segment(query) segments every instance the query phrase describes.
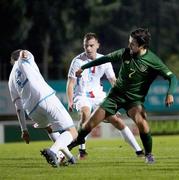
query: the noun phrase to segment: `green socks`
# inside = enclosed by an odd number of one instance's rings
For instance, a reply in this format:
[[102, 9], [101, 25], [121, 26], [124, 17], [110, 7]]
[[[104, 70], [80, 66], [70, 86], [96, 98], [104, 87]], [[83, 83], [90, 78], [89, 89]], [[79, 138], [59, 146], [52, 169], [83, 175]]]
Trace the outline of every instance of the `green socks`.
[[140, 137], [142, 141], [145, 151], [145, 155], [150, 154], [152, 151], [152, 137], [150, 132], [148, 133], [140, 133]]

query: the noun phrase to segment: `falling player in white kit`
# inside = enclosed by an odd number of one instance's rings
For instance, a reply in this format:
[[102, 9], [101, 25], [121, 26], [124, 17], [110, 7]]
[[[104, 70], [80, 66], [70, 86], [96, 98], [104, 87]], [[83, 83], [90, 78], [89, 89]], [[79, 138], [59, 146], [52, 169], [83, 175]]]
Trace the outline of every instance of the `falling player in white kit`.
[[42, 76], [37, 65], [34, 60], [34, 57], [28, 50], [20, 50], [13, 51], [11, 55], [11, 63], [13, 66], [9, 79], [9, 87], [11, 98], [15, 106], [22, 133], [22, 137], [26, 143], [29, 143], [29, 135], [26, 124], [25, 116], [25, 112], [35, 123], [34, 127], [38, 128], [42, 128], [46, 130], [50, 138], [55, 143], [49, 148], [45, 149], [41, 151], [42, 155], [46, 158], [47, 162], [54, 167], [58, 167], [60, 162], [59, 156], [63, 153], [71, 164], [75, 164], [75, 159], [67, 147], [77, 136], [77, 132], [73, 122], [70, 116], [60, 101], [55, 94], [55, 92], [46, 82]]
[[[72, 111], [74, 107], [75, 109], [80, 112], [80, 126], [87, 121], [90, 116], [91, 112], [101, 103], [106, 96], [106, 94], [103, 90], [103, 86], [101, 84], [101, 78], [105, 75], [110, 82], [113, 87], [116, 79], [111, 63], [102, 64], [102, 65], [94, 67], [84, 70], [81, 77], [79, 78], [76, 77], [75, 72], [83, 65], [93, 60], [104, 55], [97, 53], [98, 47], [99, 49], [99, 44], [98, 39], [95, 33], [87, 33], [84, 37], [83, 46], [85, 51], [77, 56], [72, 60], [70, 68], [68, 74], [67, 89], [68, 105], [69, 111]], [[142, 156], [143, 152], [137, 142], [135, 138], [130, 130], [124, 123], [120, 117], [120, 114], [118, 113], [110, 119], [110, 123], [114, 125], [117, 129], [119, 129], [122, 135], [127, 142], [133, 147], [136, 152], [137, 156]], [[79, 147], [79, 158], [84, 159], [87, 154], [85, 144], [81, 144]]]

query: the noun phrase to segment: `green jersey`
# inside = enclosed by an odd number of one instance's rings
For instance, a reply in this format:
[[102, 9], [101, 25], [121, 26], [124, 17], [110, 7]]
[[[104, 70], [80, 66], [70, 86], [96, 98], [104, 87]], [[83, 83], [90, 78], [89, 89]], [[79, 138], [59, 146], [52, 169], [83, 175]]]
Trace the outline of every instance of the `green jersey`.
[[83, 69], [102, 64], [108, 62], [118, 62], [122, 63], [120, 68], [118, 77], [115, 85], [113, 88], [115, 91], [117, 93], [129, 102], [133, 102], [138, 101], [144, 102], [145, 97], [153, 80], [160, 74], [163, 78], [168, 80], [169, 82], [168, 94], [172, 94], [175, 88], [177, 83], [175, 75], [169, 70], [167, 66], [163, 63], [159, 57], [154, 54], [151, 50], [147, 50], [147, 51], [144, 55], [140, 56], [133, 57], [129, 56], [129, 52], [126, 56], [125, 54], [127, 49], [120, 49], [107, 55], [97, 59], [81, 67]]

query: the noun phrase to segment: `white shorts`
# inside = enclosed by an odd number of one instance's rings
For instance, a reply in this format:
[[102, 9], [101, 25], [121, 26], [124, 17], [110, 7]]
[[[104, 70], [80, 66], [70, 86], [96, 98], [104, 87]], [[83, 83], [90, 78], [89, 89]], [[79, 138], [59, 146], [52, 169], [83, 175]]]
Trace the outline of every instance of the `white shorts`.
[[106, 97], [106, 93], [102, 93], [100, 97], [92, 98], [84, 96], [76, 96], [74, 99], [74, 104], [77, 111], [80, 111], [81, 108], [85, 106], [89, 107], [91, 111], [97, 108], [104, 99]]
[[55, 132], [62, 132], [67, 129], [74, 126], [74, 125], [73, 121], [71, 117], [55, 94], [51, 96], [50, 96], [42, 101], [38, 106], [34, 112], [30, 115], [33, 121], [35, 122], [34, 127], [37, 128], [45, 128], [51, 125], [52, 131]]

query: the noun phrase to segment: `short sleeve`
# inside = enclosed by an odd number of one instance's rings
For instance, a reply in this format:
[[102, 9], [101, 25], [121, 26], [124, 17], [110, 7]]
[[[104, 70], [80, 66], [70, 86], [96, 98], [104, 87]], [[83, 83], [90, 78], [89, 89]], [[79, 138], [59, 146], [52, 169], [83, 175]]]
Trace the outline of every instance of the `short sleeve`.
[[75, 74], [77, 70], [81, 68], [81, 64], [79, 59], [74, 59], [74, 61], [73, 59], [69, 69], [68, 76], [69, 77], [75, 78], [76, 80], [76, 75]]

